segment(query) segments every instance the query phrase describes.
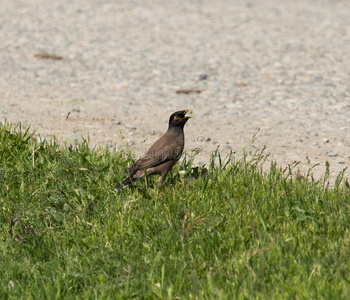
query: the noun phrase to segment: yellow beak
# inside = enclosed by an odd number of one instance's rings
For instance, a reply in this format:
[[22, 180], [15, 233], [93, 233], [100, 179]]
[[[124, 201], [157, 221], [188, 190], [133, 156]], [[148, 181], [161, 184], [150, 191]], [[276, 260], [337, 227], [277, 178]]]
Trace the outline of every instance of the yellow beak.
[[[184, 115], [185, 114], [190, 111], [191, 111], [191, 109], [187, 109], [184, 111]], [[194, 118], [194, 116], [185, 116], [188, 118]]]

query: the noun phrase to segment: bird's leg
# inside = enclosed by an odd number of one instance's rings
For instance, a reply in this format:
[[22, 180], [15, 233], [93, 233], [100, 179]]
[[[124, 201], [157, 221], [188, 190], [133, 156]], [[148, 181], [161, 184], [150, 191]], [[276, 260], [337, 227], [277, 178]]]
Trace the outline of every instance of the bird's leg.
[[159, 187], [163, 185], [164, 179], [164, 177], [163, 179], [161, 175], [157, 181], [157, 184]]
[[157, 184], [158, 186], [162, 186], [164, 182], [166, 176], [168, 172], [165, 172], [161, 173], [161, 174], [158, 180], [157, 179]]

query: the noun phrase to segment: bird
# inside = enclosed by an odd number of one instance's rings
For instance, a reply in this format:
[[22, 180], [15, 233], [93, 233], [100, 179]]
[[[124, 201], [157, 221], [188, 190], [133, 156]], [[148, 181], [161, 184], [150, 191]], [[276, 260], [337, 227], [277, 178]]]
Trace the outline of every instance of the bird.
[[184, 132], [185, 123], [194, 116], [185, 116], [191, 109], [187, 109], [175, 112], [170, 116], [169, 121], [168, 129], [151, 147], [144, 156], [137, 160], [129, 169], [129, 176], [123, 180], [121, 184], [116, 186], [115, 190], [119, 191], [124, 187], [128, 186], [134, 181], [144, 177], [147, 173], [147, 176], [154, 175], [160, 175], [158, 181], [158, 185], [162, 185], [168, 173], [174, 165], [175, 165], [182, 155], [185, 143]]

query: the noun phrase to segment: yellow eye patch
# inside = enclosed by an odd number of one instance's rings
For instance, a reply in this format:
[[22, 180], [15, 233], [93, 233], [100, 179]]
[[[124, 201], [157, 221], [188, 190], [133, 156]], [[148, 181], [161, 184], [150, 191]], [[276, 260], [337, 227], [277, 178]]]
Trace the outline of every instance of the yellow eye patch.
[[181, 120], [182, 118], [176, 115], [174, 116], [174, 120]]

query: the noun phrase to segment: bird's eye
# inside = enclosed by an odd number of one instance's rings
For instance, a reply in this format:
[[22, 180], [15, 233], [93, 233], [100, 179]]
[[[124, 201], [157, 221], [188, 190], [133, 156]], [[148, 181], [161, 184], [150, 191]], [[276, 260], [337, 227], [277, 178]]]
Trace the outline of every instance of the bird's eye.
[[183, 119], [179, 116], [175, 115], [174, 118], [174, 120], [180, 120]]

